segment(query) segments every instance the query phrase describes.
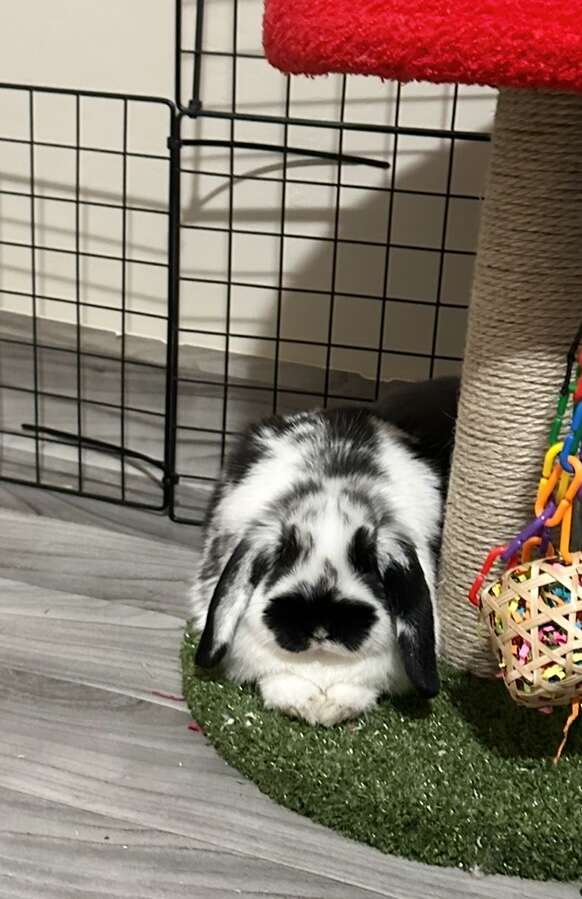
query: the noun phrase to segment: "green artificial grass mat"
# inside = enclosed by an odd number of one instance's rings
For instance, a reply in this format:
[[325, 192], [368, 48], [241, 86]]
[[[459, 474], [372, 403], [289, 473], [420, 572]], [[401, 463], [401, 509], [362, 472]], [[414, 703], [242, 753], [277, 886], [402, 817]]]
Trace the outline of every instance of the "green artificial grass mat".
[[197, 670], [193, 660], [196, 637], [187, 629], [181, 652], [184, 695], [195, 720], [221, 755], [275, 801], [345, 835], [389, 853], [432, 864], [539, 879], [573, 881], [582, 877], [582, 725], [574, 724], [561, 762], [554, 767], [551, 760], [560, 741], [567, 710], [560, 709], [548, 716], [514, 705], [501, 682], [478, 679], [442, 668], [442, 692], [429, 706], [418, 700], [387, 700], [365, 718], [329, 729], [311, 726], [265, 709], [252, 687], [234, 685], [218, 675]]

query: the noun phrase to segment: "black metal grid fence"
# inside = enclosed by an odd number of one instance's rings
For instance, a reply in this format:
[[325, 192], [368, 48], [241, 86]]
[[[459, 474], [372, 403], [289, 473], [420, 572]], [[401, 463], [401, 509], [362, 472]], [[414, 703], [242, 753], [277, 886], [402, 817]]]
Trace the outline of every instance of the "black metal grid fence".
[[178, 521], [197, 522], [230, 441], [248, 421], [272, 413], [319, 405], [374, 401], [392, 377], [430, 377], [456, 369], [460, 363], [480, 198], [472, 175], [481, 165], [489, 135], [463, 126], [463, 96], [457, 88], [442, 88], [437, 98], [440, 120], [424, 126], [410, 119], [407, 87], [338, 76], [322, 82], [286, 78], [270, 69], [260, 53], [258, 4], [176, 1], [175, 100], [0, 84], [0, 106], [8, 106], [9, 133], [0, 134], [0, 478], [163, 511]]

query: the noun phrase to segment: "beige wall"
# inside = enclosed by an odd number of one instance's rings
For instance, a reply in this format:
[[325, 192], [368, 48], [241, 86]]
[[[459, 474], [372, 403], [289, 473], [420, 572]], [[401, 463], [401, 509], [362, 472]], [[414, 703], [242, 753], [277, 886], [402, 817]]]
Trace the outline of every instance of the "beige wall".
[[[15, 5], [4, 2], [0, 14], [1, 80], [172, 97], [172, 0], [49, 0], [23, 0]], [[398, 147], [393, 218], [386, 321], [384, 375], [420, 376], [425, 362], [414, 354], [430, 351], [433, 328], [437, 269], [442, 235], [449, 143], [434, 139], [401, 136]], [[266, 356], [273, 355], [277, 315], [282, 187], [270, 178], [281, 175], [281, 155], [241, 151], [235, 159], [234, 216], [231, 310], [231, 351]], [[330, 300], [316, 292], [330, 288], [335, 191], [336, 166], [290, 157], [286, 202], [281, 334], [286, 339], [281, 358], [325, 365], [325, 348], [299, 343], [327, 339]], [[389, 194], [385, 190], [393, 177], [384, 170], [347, 166], [343, 170], [335, 306], [332, 336], [334, 343], [358, 346], [362, 351], [334, 349], [332, 366], [374, 375], [380, 316]], [[127, 215], [127, 265], [126, 328], [135, 334], [164, 337], [167, 163], [133, 155], [127, 165], [128, 202], [140, 210]], [[73, 149], [36, 147], [34, 157], [37, 200], [35, 207], [37, 244], [52, 249], [36, 253], [37, 292], [54, 299], [38, 301], [38, 314], [55, 320], [76, 321], [76, 257], [55, 250], [75, 250], [75, 205], [62, 201], [75, 198], [76, 155]], [[228, 258], [227, 227], [229, 207], [229, 154], [219, 148], [184, 152], [184, 165], [204, 173], [183, 178], [183, 220], [197, 229], [184, 231], [182, 275], [194, 279], [225, 280]], [[456, 252], [474, 249], [478, 222], [478, 202], [462, 197], [482, 194], [487, 152], [486, 144], [457, 143], [451, 190], [458, 195], [448, 207], [447, 250], [441, 299], [457, 308], [441, 310], [437, 351], [446, 356], [461, 352], [472, 259]], [[0, 195], [0, 240], [15, 244], [30, 242], [31, 227], [29, 192], [30, 154], [26, 144], [0, 142], [0, 188], [11, 193]], [[84, 256], [79, 270], [82, 323], [119, 333], [121, 263]], [[186, 281], [182, 291], [182, 342], [224, 349], [227, 291], [225, 286]], [[237, 110], [277, 116], [285, 111], [285, 79], [260, 60], [242, 59], [237, 66]], [[121, 157], [91, 150], [80, 154], [80, 196], [89, 201], [118, 205], [122, 194], [123, 170]], [[422, 84], [403, 87], [400, 125], [450, 127], [452, 88]], [[0, 247], [0, 309], [31, 313], [31, 254], [27, 248], [4, 245]], [[373, 79], [351, 78], [344, 114], [347, 122], [393, 122], [396, 86]], [[123, 106], [116, 101], [83, 100], [81, 106], [81, 144], [96, 149], [121, 149]], [[123, 214], [105, 206], [81, 207], [79, 248], [91, 255], [119, 255]], [[307, 119], [335, 119], [339, 113], [341, 79], [293, 79], [291, 91], [292, 114]], [[73, 99], [37, 94], [34, 109], [35, 140], [69, 145], [75, 141], [75, 107]], [[163, 108], [129, 104], [128, 145], [132, 153], [166, 154], [167, 114]], [[204, 63], [203, 96], [208, 109], [231, 109], [231, 60], [217, 55]], [[463, 88], [456, 123], [457, 129], [488, 129], [494, 104], [493, 91]], [[28, 94], [0, 92], [0, 137], [29, 138]], [[231, 2], [210, 0], [204, 46], [219, 53], [232, 51]], [[393, 137], [346, 131], [343, 152], [392, 160]], [[240, 0], [238, 51], [259, 51], [261, 2]], [[289, 144], [337, 150], [337, 133], [309, 126], [289, 129]], [[283, 138], [281, 125], [238, 123], [235, 139], [277, 143]], [[204, 118], [186, 129], [188, 135], [228, 139], [229, 124]], [[191, 45], [188, 16], [183, 45]], [[377, 246], [361, 246], [356, 240], [376, 241]], [[411, 355], [390, 357], [392, 350]]]

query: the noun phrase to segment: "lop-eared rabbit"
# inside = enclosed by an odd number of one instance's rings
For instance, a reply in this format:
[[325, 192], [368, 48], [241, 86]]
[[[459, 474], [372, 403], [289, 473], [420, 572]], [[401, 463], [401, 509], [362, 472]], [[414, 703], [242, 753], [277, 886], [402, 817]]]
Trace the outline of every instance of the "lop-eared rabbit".
[[438, 692], [438, 617], [435, 602], [435, 583], [444, 503], [456, 417], [458, 378], [445, 378], [422, 383], [393, 383], [383, 401], [374, 406], [341, 408], [272, 417], [249, 428], [230, 456], [210, 502], [205, 525], [203, 557], [192, 598], [194, 619], [202, 635], [195, 655], [198, 666], [223, 665], [226, 675], [234, 681], [256, 683], [266, 705], [315, 724], [331, 725], [369, 710], [382, 694], [399, 694], [413, 690], [430, 699]]

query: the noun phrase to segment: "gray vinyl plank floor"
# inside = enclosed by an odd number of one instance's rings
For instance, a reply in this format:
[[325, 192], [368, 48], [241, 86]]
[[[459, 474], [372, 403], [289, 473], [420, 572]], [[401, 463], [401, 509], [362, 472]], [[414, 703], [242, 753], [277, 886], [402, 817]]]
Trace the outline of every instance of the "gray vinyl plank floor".
[[47, 517], [31, 499], [28, 512], [19, 501], [0, 513], [0, 899], [111, 897], [123, 899], [262, 897], [270, 899], [361, 899], [378, 896], [394, 899], [526, 899], [573, 899], [580, 894], [577, 885], [544, 884], [478, 876], [425, 866], [382, 855], [277, 806], [219, 758], [203, 736], [188, 729], [189, 716], [178, 696], [180, 687], [177, 653], [188, 606], [187, 593], [197, 556], [198, 538], [174, 544], [169, 532], [158, 536], [138, 520], [107, 524], [105, 510], [92, 519], [65, 520], [83, 514], [71, 506], [59, 517]]
[[187, 614], [187, 593], [195, 573], [199, 543], [199, 530], [190, 528], [192, 547], [176, 545], [137, 536], [120, 534], [104, 528], [70, 522], [58, 522], [39, 516], [0, 510], [0, 576], [30, 584], [135, 605], [147, 609], [156, 609], [185, 618]]
[[198, 547], [200, 531], [198, 527], [172, 522], [166, 514], [134, 509], [129, 507], [73, 495], [37, 489], [33, 487], [5, 482], [0, 482], [0, 510], [18, 512], [31, 516], [45, 516], [61, 521], [88, 525], [125, 534], [145, 537], [186, 546], [192, 549]]
[[[10, 790], [1, 790], [0, 796], [0, 895], [23, 899], [71, 899], [79, 897], [118, 897], [122, 899], [176, 899], [202, 897], [210, 899], [254, 899], [258, 896], [278, 896], [341, 899], [345, 894], [345, 886], [316, 875], [304, 874], [299, 880], [293, 868], [211, 846], [201, 841], [72, 807], [27, 796]], [[377, 896], [374, 891], [356, 889], [353, 894], [356, 898]], [[70, 866], [74, 851], [74, 870]]]

